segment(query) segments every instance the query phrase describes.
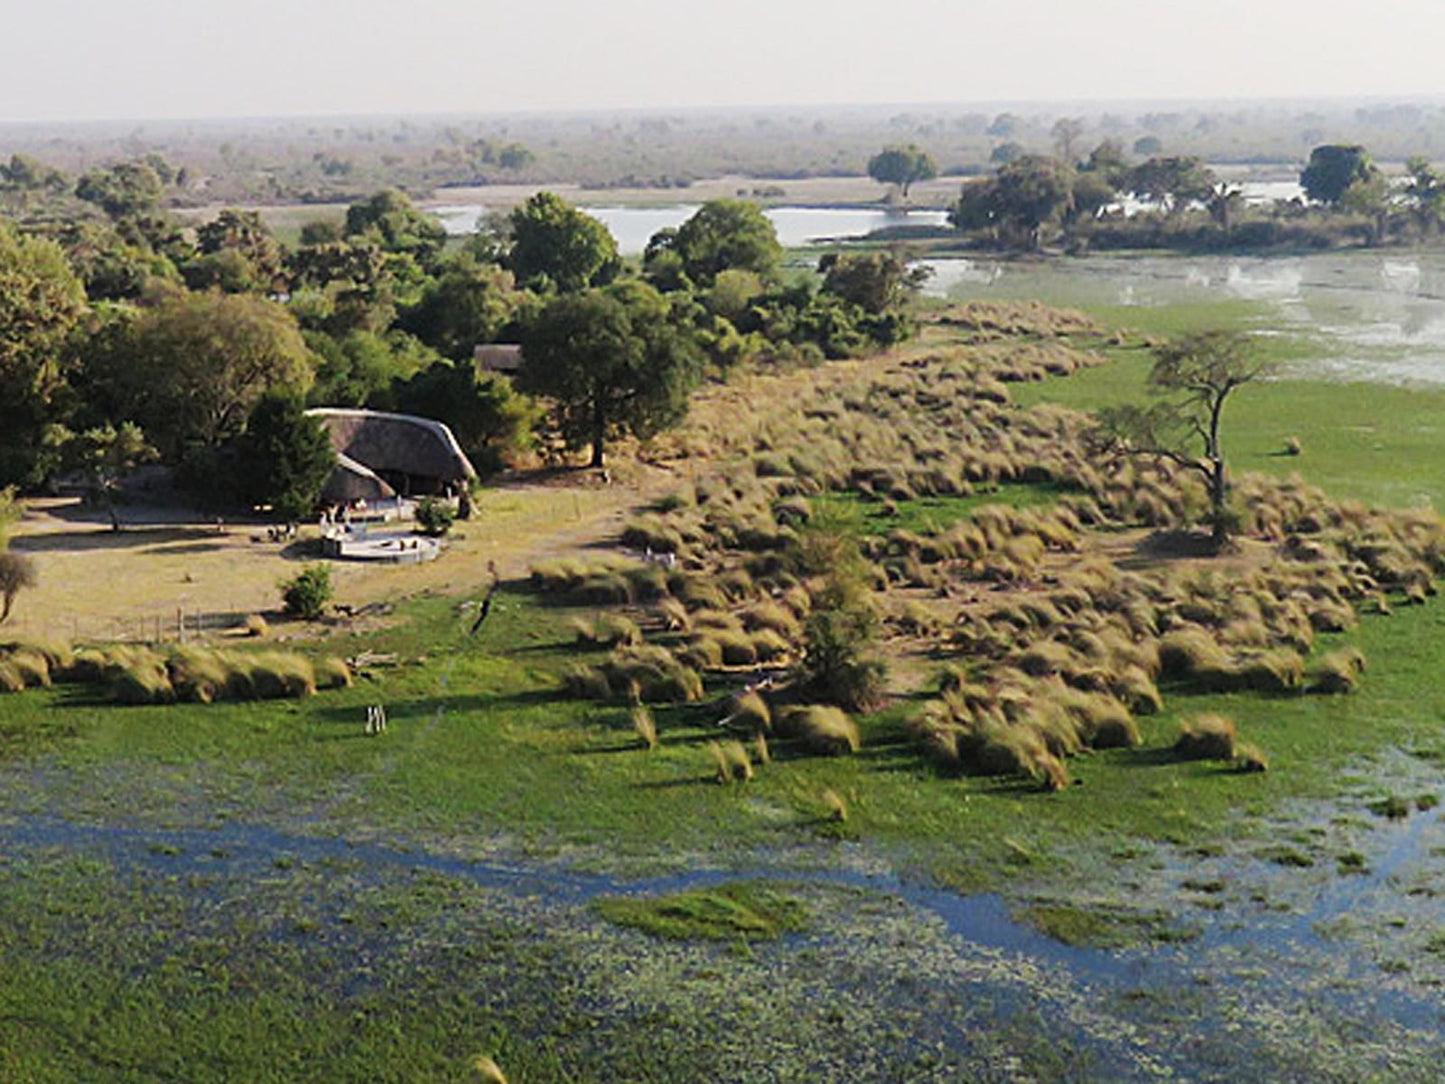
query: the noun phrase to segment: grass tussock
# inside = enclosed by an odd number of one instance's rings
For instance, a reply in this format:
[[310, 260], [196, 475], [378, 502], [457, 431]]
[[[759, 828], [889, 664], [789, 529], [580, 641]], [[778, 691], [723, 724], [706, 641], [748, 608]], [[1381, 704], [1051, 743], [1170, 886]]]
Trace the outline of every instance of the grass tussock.
[[1182, 722], [1181, 732], [1173, 747], [1174, 753], [1182, 759], [1231, 761], [1235, 759], [1239, 746], [1236, 726], [1231, 718], [1215, 714], [1203, 714]]
[[751, 781], [754, 776], [753, 765], [746, 749], [739, 741], [729, 740], [720, 742], [714, 741], [707, 743], [706, 750], [714, 769], [714, 776], [718, 782], [723, 784]]
[[648, 750], [655, 750], [658, 746], [658, 733], [655, 719], [652, 712], [646, 705], [639, 704], [633, 707], [630, 712], [630, 720], [632, 728], [643, 747]]
[[644, 647], [616, 649], [605, 662], [597, 666], [574, 666], [563, 675], [562, 683], [565, 693], [572, 698], [600, 700], [635, 695], [646, 703], [672, 703], [700, 700], [704, 691], [698, 672], [661, 647]]
[[841, 709], [828, 705], [803, 705], [790, 707], [781, 712], [774, 722], [774, 728], [780, 736], [796, 741], [811, 753], [824, 756], [837, 756], [856, 753], [860, 747], [861, 741], [857, 724]]
[[1365, 668], [1364, 654], [1357, 648], [1350, 647], [1329, 652], [1322, 656], [1310, 670], [1309, 691], [1325, 694], [1347, 694], [1356, 690]]

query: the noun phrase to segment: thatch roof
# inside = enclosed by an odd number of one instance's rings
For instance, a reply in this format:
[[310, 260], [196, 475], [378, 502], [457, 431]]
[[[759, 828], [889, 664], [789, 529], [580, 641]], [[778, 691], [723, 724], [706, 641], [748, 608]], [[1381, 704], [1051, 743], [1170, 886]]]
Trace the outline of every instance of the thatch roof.
[[522, 347], [517, 344], [486, 344], [474, 347], [474, 361], [478, 369], [484, 372], [493, 372], [513, 375], [520, 369], [522, 362]]
[[358, 409], [316, 408], [306, 413], [323, 421], [337, 454], [364, 466], [374, 473], [407, 475], [456, 485], [476, 476], [476, 472], [448, 427], [441, 422], [415, 416]]
[[397, 492], [385, 481], [364, 465], [343, 454], [338, 454], [334, 468], [322, 492], [322, 502], [329, 504], [343, 504], [358, 500], [374, 502], [395, 497]]

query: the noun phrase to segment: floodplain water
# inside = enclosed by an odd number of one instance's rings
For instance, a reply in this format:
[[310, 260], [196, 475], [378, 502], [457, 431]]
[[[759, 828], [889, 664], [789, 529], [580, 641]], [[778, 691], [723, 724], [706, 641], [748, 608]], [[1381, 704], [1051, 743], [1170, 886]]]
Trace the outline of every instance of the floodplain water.
[[1106, 309], [1227, 302], [1250, 302], [1257, 311], [1256, 331], [1297, 335], [1315, 346], [1308, 361], [1298, 362], [1300, 376], [1418, 386], [1445, 384], [1445, 251], [1360, 251], [1284, 256], [1191, 256], [1122, 254], [1049, 259], [951, 258], [920, 261], [934, 272], [926, 292], [956, 299], [1020, 300], [1039, 299], [1051, 304]]

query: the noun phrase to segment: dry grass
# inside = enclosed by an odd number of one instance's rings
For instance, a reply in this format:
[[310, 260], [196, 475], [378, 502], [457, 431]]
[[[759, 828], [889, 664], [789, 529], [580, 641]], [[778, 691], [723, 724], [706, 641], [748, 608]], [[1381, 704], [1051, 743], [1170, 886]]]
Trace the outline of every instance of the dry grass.
[[1191, 760], [1212, 760], [1229, 761], [1234, 759], [1238, 750], [1237, 730], [1233, 720], [1216, 714], [1203, 714], [1184, 721], [1181, 725], [1181, 732], [1173, 747], [1174, 753], [1182, 759]]
[[824, 704], [787, 707], [774, 721], [775, 729], [781, 736], [798, 741], [807, 751], [824, 756], [837, 756], [858, 752], [861, 742], [857, 724], [841, 709]]

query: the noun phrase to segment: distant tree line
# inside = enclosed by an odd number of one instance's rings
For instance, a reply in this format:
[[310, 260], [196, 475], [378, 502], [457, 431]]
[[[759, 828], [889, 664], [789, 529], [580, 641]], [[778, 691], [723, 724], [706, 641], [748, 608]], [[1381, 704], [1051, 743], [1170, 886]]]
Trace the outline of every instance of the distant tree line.
[[[1437, 235], [1445, 210], [1445, 177], [1424, 157], [1410, 158], [1403, 178], [1392, 183], [1360, 145], [1316, 145], [1300, 177], [1304, 198], [1265, 206], [1247, 207], [1241, 186], [1221, 179], [1197, 157], [1156, 155], [1134, 162], [1115, 141], [1105, 140], [1082, 159], [1020, 153], [1008, 156], [990, 177], [965, 183], [949, 217], [954, 225], [977, 243], [1012, 249], [1036, 250], [1053, 243], [1072, 248], [1176, 247], [1193, 249], [1254, 248], [1274, 246], [1317, 247], [1425, 240]], [[1125, 215], [1120, 204], [1130, 198], [1144, 205], [1136, 214]], [[1078, 133], [1060, 132], [1061, 150]]]

